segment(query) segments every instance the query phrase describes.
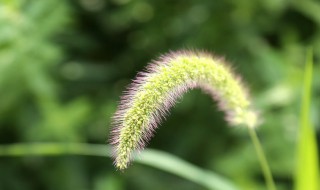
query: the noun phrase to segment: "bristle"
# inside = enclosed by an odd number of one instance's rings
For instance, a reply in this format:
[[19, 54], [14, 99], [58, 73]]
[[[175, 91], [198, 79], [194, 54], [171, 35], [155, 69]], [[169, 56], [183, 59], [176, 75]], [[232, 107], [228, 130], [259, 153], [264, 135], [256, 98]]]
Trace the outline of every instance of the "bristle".
[[182, 51], [170, 52], [149, 64], [144, 72], [139, 72], [122, 96], [117, 110], [113, 118], [110, 142], [113, 146], [113, 155], [115, 159], [115, 165], [120, 169], [125, 169], [132, 158], [132, 151], [136, 150], [143, 149], [154, 133], [154, 132], [161, 122], [169, 113], [170, 108], [174, 106], [177, 100], [187, 91], [194, 88], [200, 88], [205, 92], [211, 95], [214, 100], [218, 102], [220, 109], [226, 112], [226, 117], [230, 124], [236, 125], [241, 124], [246, 124], [251, 127], [257, 122], [245, 121], [249, 118], [255, 121], [256, 115], [251, 110], [251, 106], [247, 91], [238, 76], [234, 75], [230, 68], [226, 63], [224, 59], [210, 55], [206, 52], [193, 52], [189, 50]]

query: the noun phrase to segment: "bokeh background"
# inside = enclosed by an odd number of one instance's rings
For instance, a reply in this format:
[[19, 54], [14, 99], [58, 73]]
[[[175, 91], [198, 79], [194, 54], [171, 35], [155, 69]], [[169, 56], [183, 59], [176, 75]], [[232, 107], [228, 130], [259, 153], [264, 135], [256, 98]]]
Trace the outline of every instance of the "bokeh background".
[[[295, 168], [296, 145], [298, 137], [299, 114], [306, 47], [313, 46], [315, 56], [312, 110], [312, 121], [317, 131], [319, 143], [320, 87], [320, 4], [316, 1], [262, 0], [230, 1], [204, 0], [151, 1], [143, 0], [67, 0], [63, 1], [51, 0], [0, 0], [0, 144], [39, 142], [73, 142], [106, 144], [109, 134], [111, 118], [116, 108], [121, 93], [139, 71], [143, 70], [149, 61], [170, 50], [187, 49], [206, 50], [226, 58], [247, 83], [257, 108], [261, 113], [264, 122], [258, 130], [258, 134], [262, 142], [277, 184], [280, 190], [290, 190], [293, 186], [293, 175]], [[213, 171], [229, 179], [241, 189], [265, 189], [265, 185], [258, 161], [246, 129], [229, 127], [223, 119], [223, 113], [218, 110], [215, 102], [199, 90], [193, 90], [186, 94], [172, 110], [171, 114], [158, 130], [148, 147], [161, 150], [177, 156], [196, 166]], [[61, 189], [96, 190], [149, 190], [177, 189], [198, 190], [205, 188], [194, 183], [174, 175], [140, 164], [134, 164], [123, 173], [115, 170], [111, 158], [62, 155], [53, 157], [0, 157], [0, 189], [7, 190]]]

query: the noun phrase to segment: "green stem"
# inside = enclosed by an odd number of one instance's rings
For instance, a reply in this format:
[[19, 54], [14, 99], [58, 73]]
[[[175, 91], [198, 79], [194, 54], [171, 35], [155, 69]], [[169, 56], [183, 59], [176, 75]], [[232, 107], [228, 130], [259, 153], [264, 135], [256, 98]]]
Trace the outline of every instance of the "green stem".
[[267, 186], [268, 190], [276, 190], [276, 187], [273, 179], [272, 174], [270, 169], [265, 155], [263, 151], [263, 149], [256, 133], [254, 128], [249, 128], [248, 127], [250, 136], [255, 148], [259, 161], [261, 165], [262, 170]]

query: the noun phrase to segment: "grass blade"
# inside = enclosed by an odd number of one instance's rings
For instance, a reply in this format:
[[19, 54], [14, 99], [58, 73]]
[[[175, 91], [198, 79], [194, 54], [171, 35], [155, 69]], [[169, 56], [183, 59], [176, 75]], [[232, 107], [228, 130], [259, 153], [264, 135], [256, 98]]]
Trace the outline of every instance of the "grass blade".
[[[219, 190], [238, 190], [231, 182], [215, 173], [211, 171], [205, 170], [193, 165], [186, 162], [177, 157], [161, 151], [147, 149], [139, 155], [140, 159], [135, 159], [134, 161], [139, 163], [153, 167], [167, 172], [178, 176], [193, 182], [202, 186], [208, 189]], [[72, 143], [17, 143], [19, 144], [5, 145], [0, 145], [0, 156], [49, 156], [72, 155], [95, 156], [110, 157], [111, 150], [108, 145], [96, 144]]]
[[319, 190], [319, 173], [317, 145], [315, 132], [310, 120], [310, 109], [312, 89], [313, 62], [312, 49], [308, 49], [305, 68], [303, 92], [301, 108], [299, 135], [299, 139], [297, 147], [297, 168], [295, 178], [295, 190]]

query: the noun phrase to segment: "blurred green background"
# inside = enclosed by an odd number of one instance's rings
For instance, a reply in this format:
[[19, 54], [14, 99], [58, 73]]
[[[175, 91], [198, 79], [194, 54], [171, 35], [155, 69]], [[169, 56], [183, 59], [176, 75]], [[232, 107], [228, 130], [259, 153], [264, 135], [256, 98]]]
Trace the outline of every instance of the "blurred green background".
[[[22, 142], [59, 142], [106, 143], [109, 134], [111, 118], [116, 108], [121, 93], [139, 71], [143, 70], [147, 63], [170, 50], [187, 49], [195, 49], [206, 50], [225, 57], [243, 77], [249, 88], [257, 108], [260, 112], [264, 122], [257, 131], [266, 152], [277, 185], [280, 190], [289, 190], [293, 188], [293, 175], [295, 168], [295, 159], [303, 74], [306, 46], [313, 46], [315, 57], [311, 119], [316, 128], [319, 143], [320, 113], [320, 4], [316, 1], [264, 0], [226, 1], [210, 0], [200, 1], [192, 0], [162, 1], [132, 0], [68, 0], [64, 1], [50, 0], [0, 0], [0, 141], [1, 145]], [[172, 110], [171, 114], [158, 130], [148, 147], [165, 151], [181, 158], [195, 165], [215, 172], [229, 179], [241, 189], [250, 190], [266, 189], [259, 164], [247, 131], [243, 128], [230, 128], [223, 119], [223, 115], [209, 96], [202, 94], [200, 90], [193, 90], [186, 94]], [[53, 157], [0, 157], [0, 190], [62, 189], [93, 190], [150, 190], [176, 189], [193, 190], [205, 189], [203, 187], [174, 175], [140, 164], [134, 164], [123, 173], [115, 170], [111, 158], [62, 155]]]

